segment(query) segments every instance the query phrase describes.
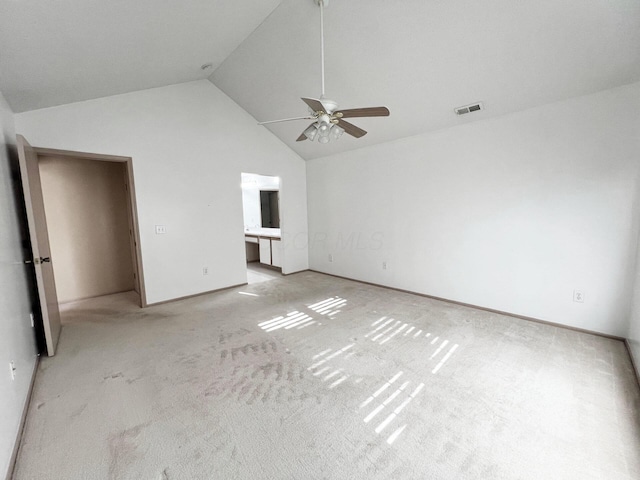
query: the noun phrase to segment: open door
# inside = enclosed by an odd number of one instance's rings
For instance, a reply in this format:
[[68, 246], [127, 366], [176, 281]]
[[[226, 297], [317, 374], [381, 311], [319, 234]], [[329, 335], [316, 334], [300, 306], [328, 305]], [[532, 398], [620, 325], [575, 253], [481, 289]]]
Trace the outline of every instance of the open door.
[[32, 256], [35, 269], [37, 284], [37, 290], [40, 301], [47, 351], [49, 357], [54, 355], [61, 329], [60, 317], [51, 256], [38, 163], [38, 156], [23, 136], [17, 134], [17, 143], [21, 175], [32, 251]]

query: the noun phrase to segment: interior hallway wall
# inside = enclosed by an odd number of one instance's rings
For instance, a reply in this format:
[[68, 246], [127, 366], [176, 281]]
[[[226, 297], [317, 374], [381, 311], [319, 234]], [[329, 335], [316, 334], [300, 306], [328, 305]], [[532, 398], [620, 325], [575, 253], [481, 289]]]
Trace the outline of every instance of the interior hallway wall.
[[245, 230], [252, 229], [261, 228], [260, 194], [260, 190], [257, 188], [242, 187], [243, 203], [243, 215]]
[[[635, 256], [630, 263], [634, 270], [634, 279], [633, 296], [629, 314], [629, 328], [626, 336], [631, 354], [637, 373], [640, 373], [640, 233], [633, 243], [635, 249]], [[636, 183], [636, 196], [634, 208], [632, 215], [636, 224], [640, 224], [640, 174]], [[640, 136], [640, 126], [638, 129]]]
[[[222, 288], [247, 282], [246, 271], [241, 183], [241, 171], [281, 177], [283, 187], [281, 198], [283, 249], [283, 274], [308, 269], [306, 174], [306, 163], [209, 81], [202, 80], [23, 113], [16, 115], [16, 129], [34, 146], [132, 157], [135, 181], [143, 267], [148, 303], [154, 303]], [[155, 234], [155, 225], [165, 225], [167, 234]], [[208, 275], [203, 275], [204, 266], [208, 267]]]
[[[640, 83], [498, 117], [310, 161], [307, 165], [311, 269], [622, 337], [627, 335], [637, 228], [632, 212], [639, 165], [640, 136]], [[572, 301], [575, 289], [584, 291], [584, 304]]]
[[[636, 273], [636, 278], [633, 305], [630, 317], [630, 324], [629, 329], [626, 335], [631, 352], [632, 358], [637, 371], [640, 372], [640, 269]], [[640, 255], [640, 243], [638, 254]]]
[[[23, 215], [23, 206], [17, 203], [14, 193], [15, 187], [20, 188], [13, 114], [0, 92], [0, 287], [0, 378], [0, 460], [0, 478], [5, 478], [19, 432], [20, 421], [27, 397], [36, 360], [36, 350], [34, 333], [30, 323], [30, 314], [32, 310], [32, 300], [30, 296], [28, 267], [24, 263], [26, 252], [26, 219]], [[16, 372], [15, 380], [11, 380], [9, 364], [12, 360], [15, 364]]]
[[134, 269], [129, 234], [127, 191], [125, 187], [125, 164], [117, 162], [95, 161], [78, 158], [39, 156], [39, 163], [56, 286], [59, 303], [125, 291], [134, 289]]

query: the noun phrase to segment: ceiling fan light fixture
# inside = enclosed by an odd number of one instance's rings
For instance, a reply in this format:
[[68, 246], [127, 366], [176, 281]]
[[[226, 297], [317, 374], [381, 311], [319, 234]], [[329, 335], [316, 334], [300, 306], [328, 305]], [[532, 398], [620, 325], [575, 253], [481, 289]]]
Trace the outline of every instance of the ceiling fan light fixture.
[[327, 134], [327, 136], [321, 136], [318, 138], [318, 142], [322, 144], [325, 144], [330, 142], [330, 138]]
[[331, 136], [332, 136], [334, 140], [339, 140], [343, 134], [344, 134], [345, 130], [337, 125], [334, 125], [331, 129]]
[[314, 124], [312, 124], [303, 132], [306, 137], [311, 141], [313, 141], [316, 137], [318, 133], [318, 127]]
[[318, 132], [321, 138], [322, 137], [328, 137], [331, 129], [331, 124], [323, 123], [322, 122], [318, 128]]

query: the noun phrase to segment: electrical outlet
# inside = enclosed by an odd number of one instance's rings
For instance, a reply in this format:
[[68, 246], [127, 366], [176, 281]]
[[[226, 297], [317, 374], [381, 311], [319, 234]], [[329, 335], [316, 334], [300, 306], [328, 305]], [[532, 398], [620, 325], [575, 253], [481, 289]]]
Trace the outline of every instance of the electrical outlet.
[[382, 263], [382, 269], [385, 270], [387, 269], [387, 263], [388, 262], [384, 261]]
[[202, 271], [203, 273], [203, 275], [208, 275], [209, 271], [208, 272], [208, 267], [204, 266]]
[[165, 225], [155, 225], [155, 233], [158, 234], [166, 234], [167, 230]]
[[573, 301], [579, 303], [584, 303], [584, 292], [581, 290], [574, 290], [573, 297]]
[[32, 328], [34, 328], [35, 324], [34, 326], [34, 314], [32, 313], [30, 313], [30, 323]]
[[16, 369], [14, 361], [11, 361], [9, 366], [10, 368], [10, 372], [12, 381], [15, 380], [16, 373]]
[[330, 254], [329, 253], [328, 258], [329, 263], [332, 263], [333, 261], [333, 256], [334, 255]]

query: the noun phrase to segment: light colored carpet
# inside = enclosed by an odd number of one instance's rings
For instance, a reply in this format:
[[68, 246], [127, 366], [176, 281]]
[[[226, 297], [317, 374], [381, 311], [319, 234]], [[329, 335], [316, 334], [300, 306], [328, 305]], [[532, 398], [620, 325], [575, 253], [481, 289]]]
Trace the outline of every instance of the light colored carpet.
[[264, 266], [257, 262], [247, 263], [247, 276], [248, 284], [252, 285], [253, 284], [268, 281], [283, 277], [280, 271]]
[[623, 343], [308, 272], [291, 276], [142, 310], [129, 295], [116, 295], [78, 303], [66, 313], [58, 355], [41, 361], [14, 479], [18, 480], [171, 479], [532, 479], [640, 479], [639, 391]]

